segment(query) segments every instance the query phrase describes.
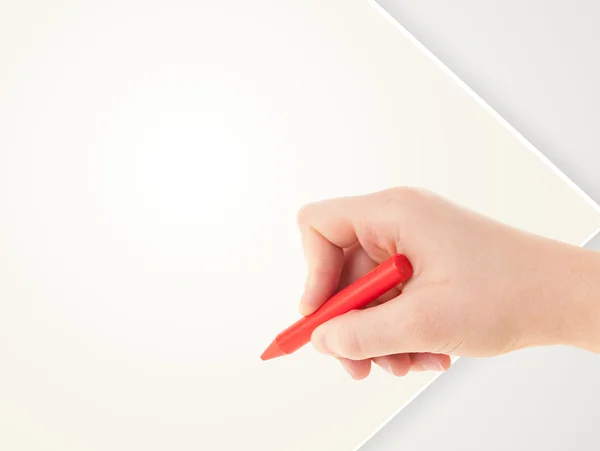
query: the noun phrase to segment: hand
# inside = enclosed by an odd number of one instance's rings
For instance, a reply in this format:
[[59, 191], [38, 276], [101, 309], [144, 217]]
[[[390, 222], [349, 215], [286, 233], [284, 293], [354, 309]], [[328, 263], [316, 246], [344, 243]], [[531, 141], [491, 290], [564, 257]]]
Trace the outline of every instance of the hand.
[[409, 188], [396, 188], [368, 195], [328, 200], [307, 205], [299, 212], [298, 220], [309, 273], [299, 310], [305, 315], [312, 313], [332, 295], [395, 253], [405, 254], [413, 265], [414, 275], [405, 285], [377, 300], [372, 306], [337, 317], [317, 328], [312, 335], [312, 343], [318, 351], [337, 357], [353, 378], [361, 379], [369, 375], [372, 361], [396, 376], [402, 376], [411, 370], [447, 370], [451, 363], [449, 355], [480, 357], [493, 356], [531, 346], [568, 344], [600, 352], [600, 257], [593, 252], [522, 232], [455, 205], [427, 191]]

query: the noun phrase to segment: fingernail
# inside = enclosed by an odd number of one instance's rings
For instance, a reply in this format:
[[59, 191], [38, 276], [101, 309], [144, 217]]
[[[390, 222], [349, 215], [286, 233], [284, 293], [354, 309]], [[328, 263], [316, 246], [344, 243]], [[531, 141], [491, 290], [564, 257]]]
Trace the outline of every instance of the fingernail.
[[303, 316], [307, 316], [314, 312], [314, 309], [309, 301], [313, 296], [311, 292], [311, 287], [307, 282], [302, 296], [299, 305], [299, 311]]
[[442, 365], [439, 361], [432, 361], [430, 362], [425, 362], [424, 365], [424, 369], [427, 371], [435, 371], [442, 372], [444, 371], [444, 367]]
[[413, 366], [412, 370], [415, 371], [431, 371], [444, 372], [445, 370], [443, 366], [440, 362], [436, 361], [425, 361], [421, 363]]
[[316, 309], [314, 305], [310, 304], [309, 302], [305, 300], [301, 300], [301, 301], [299, 305], [299, 309], [300, 313], [304, 316], [308, 316], [313, 313]]
[[308, 306], [304, 296], [303, 296], [300, 301], [299, 306], [299, 312], [304, 316], [308, 316]]
[[307, 316], [311, 313], [309, 310], [308, 306], [307, 306], [303, 303], [302, 302], [299, 306], [299, 311], [302, 316]]

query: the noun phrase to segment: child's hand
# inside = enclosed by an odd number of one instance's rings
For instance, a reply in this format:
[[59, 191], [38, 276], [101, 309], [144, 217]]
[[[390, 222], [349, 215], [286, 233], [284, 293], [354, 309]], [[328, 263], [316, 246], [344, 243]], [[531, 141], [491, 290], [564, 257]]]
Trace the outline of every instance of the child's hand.
[[482, 357], [497, 355], [530, 346], [557, 344], [569, 344], [600, 351], [600, 258], [596, 253], [524, 233], [459, 207], [429, 192], [408, 188], [398, 188], [364, 196], [329, 200], [308, 205], [299, 212], [298, 220], [310, 273], [300, 305], [302, 314], [310, 314], [340, 288], [350, 283], [395, 253], [406, 254], [414, 268], [414, 275], [401, 290], [389, 293], [374, 306], [340, 316], [319, 327], [311, 337], [316, 350], [338, 357], [348, 372], [356, 379], [367, 377], [373, 361], [393, 374], [401, 376], [412, 370], [444, 370], [450, 367], [450, 355]]

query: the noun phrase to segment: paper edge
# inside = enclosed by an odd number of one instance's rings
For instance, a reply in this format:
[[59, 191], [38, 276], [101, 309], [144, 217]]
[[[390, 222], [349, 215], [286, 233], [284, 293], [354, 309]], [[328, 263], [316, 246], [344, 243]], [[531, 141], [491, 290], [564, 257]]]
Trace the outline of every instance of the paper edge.
[[486, 111], [512, 134], [530, 151], [535, 155], [559, 177], [564, 182], [579, 195], [600, 214], [600, 205], [593, 199], [575, 183], [539, 150], [534, 146], [514, 127], [507, 121], [438, 58], [414, 36], [405, 28], [385, 9], [375, 0], [367, 0], [367, 2], [401, 33], [405, 37], [431, 60], [442, 72], [448, 76]]
[[[432, 384], [440, 377], [444, 375], [447, 372], [440, 372], [442, 373], [437, 373], [425, 384], [417, 391], [394, 412], [366, 438], [356, 447], [351, 451], [358, 451], [369, 441], [387, 425], [411, 403]], [[593, 239], [600, 234], [600, 227], [587, 237], [579, 247], [583, 247], [589, 243]], [[454, 365], [461, 358], [457, 356], [452, 364]]]
[[[367, 0], [369, 4], [397, 29], [414, 45], [421, 51], [462, 89], [513, 135], [530, 151], [535, 155], [547, 166], [564, 182], [590, 205], [596, 212], [600, 213], [600, 206], [582, 189], [563, 172], [538, 149], [534, 146], [514, 127], [498, 113], [427, 48], [405, 28], [384, 8], [375, 0]], [[403, 410], [440, 377], [445, 373], [439, 373], [434, 376], [407, 400], [367, 437], [351, 451], [358, 451], [398, 415]], [[586, 238], [580, 246], [583, 247], [600, 233], [600, 226]], [[457, 357], [453, 364], [461, 358]]]

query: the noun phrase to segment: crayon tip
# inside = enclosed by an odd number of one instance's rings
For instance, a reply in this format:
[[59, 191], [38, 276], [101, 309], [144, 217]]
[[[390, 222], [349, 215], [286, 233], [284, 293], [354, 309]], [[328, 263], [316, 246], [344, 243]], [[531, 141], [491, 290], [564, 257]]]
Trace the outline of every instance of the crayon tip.
[[286, 353], [281, 350], [276, 340], [274, 340], [264, 352], [261, 356], [261, 359], [264, 361], [279, 357], [286, 354]]

